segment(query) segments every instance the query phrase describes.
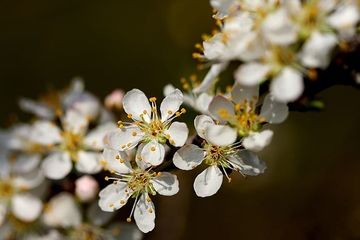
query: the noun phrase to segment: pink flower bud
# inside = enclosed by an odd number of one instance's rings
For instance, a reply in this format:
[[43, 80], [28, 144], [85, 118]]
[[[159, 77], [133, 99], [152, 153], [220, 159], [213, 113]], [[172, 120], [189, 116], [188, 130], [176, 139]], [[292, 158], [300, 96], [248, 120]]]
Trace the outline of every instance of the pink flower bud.
[[115, 90], [105, 98], [105, 104], [106, 108], [111, 109], [118, 109], [118, 110], [122, 109], [122, 100], [124, 96], [125, 93], [124, 92], [122, 89], [115, 89]]
[[97, 181], [92, 176], [88, 175], [84, 175], [76, 180], [75, 183], [75, 193], [78, 198], [83, 202], [88, 202], [94, 199], [97, 195], [99, 191], [99, 185]]

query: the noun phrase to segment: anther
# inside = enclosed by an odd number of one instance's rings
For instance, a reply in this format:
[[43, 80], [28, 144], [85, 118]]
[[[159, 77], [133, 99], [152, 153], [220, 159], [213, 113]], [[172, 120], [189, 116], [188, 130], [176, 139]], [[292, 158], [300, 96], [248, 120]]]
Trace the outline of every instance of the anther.
[[151, 151], [155, 151], [156, 149], [153, 145], [150, 149]]

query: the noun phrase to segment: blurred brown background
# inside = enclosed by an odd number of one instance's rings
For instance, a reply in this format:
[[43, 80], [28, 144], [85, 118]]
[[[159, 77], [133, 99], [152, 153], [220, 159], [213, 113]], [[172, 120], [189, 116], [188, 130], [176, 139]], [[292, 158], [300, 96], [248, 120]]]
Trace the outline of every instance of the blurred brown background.
[[[189, 172], [177, 171], [181, 189], [179, 194], [173, 197], [156, 197], [154, 201], [157, 208], [156, 228], [144, 239], [180, 239], [255, 239], [360, 239], [360, 161], [359, 114], [360, 99], [358, 90], [348, 87], [333, 87], [320, 94], [327, 102], [327, 109], [322, 112], [292, 113], [285, 123], [271, 127], [275, 132], [273, 142], [259, 156], [269, 165], [265, 174], [245, 180], [238, 174], [232, 174], [233, 181], [229, 185], [225, 180], [221, 189], [215, 196], [203, 199], [196, 197], [192, 188], [192, 182], [201, 169]], [[180, 77], [186, 77], [195, 72], [197, 62], [190, 57], [196, 43], [201, 41], [201, 34], [210, 32], [214, 25], [208, 0], [193, 0], [114, 1], [1, 1], [0, 6], [1, 30], [0, 85], [1, 125], [5, 127], [9, 116], [12, 112], [18, 113], [17, 100], [20, 96], [35, 98], [49, 87], [62, 88], [75, 76], [84, 77], [86, 89], [102, 98], [116, 88], [130, 89], [136, 87], [141, 89], [149, 96], [162, 97], [162, 87], [167, 83], [177, 84]]]

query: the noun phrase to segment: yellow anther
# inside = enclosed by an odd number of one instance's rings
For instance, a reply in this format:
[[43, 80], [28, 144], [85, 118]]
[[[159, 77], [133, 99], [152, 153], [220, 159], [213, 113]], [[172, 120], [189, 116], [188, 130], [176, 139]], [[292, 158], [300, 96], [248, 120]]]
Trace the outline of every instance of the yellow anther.
[[232, 180], [232, 178], [229, 177], [228, 180], [229, 184]]
[[162, 174], [162, 172], [158, 172], [157, 175], [157, 177], [160, 177]]
[[139, 123], [141, 122], [137, 121], [134, 123], [138, 126], [141, 124]]
[[130, 147], [131, 145], [130, 141], [128, 144], [127, 142], [127, 147]]
[[190, 167], [193, 169], [195, 169], [197, 167], [194, 165]]
[[110, 202], [109, 207], [113, 207], [114, 205], [115, 204], [111, 203]]
[[180, 81], [183, 85], [186, 81], [186, 80], [183, 76], [181, 79], [180, 77]]
[[154, 107], [150, 110], [154, 113], [156, 112], [156, 107]]
[[131, 222], [131, 218], [127, 218], [126, 220], [129, 224]]
[[153, 145], [150, 149], [151, 151], [155, 151], [156, 149]]
[[184, 90], [188, 90], [190, 87], [191, 86], [187, 83], [184, 83], [182, 87], [183, 87]]
[[258, 121], [261, 123], [265, 122], [266, 121], [265, 117], [263, 117]]
[[154, 212], [153, 211], [151, 208], [147, 211], [150, 213]]
[[140, 156], [141, 155], [137, 156], [137, 159], [140, 161], [142, 161], [142, 157]]
[[100, 159], [100, 164], [104, 166], [106, 165], [106, 161], [102, 159], [101, 161]]
[[110, 172], [110, 173], [114, 174], [112, 173], [115, 173], [115, 170], [111, 169]]
[[150, 98], [149, 99], [150, 102], [155, 102], [156, 101], [156, 97], [152, 97]]
[[123, 123], [122, 125], [121, 123], [119, 126], [120, 129], [123, 129], [124, 127]]
[[56, 109], [56, 116], [61, 117], [62, 115], [63, 114], [61, 109]]
[[206, 130], [205, 132], [205, 129], [203, 129], [201, 130], [202, 134], [205, 134]]
[[128, 116], [127, 117], [131, 119], [132, 118], [132, 114], [130, 113], [126, 115]]
[[118, 155], [115, 156], [116, 159], [120, 159], [120, 156]]
[[143, 110], [143, 114], [147, 114], [147, 110]]
[[[197, 76], [194, 74], [192, 74], [189, 79], [191, 79], [189, 80], [193, 82], [197, 80]], [[200, 44], [200, 46], [201, 46], [201, 45]]]
[[314, 69], [309, 69], [308, 72], [308, 76], [310, 80], [316, 80], [318, 77], [317, 71]]
[[136, 136], [137, 134], [137, 132], [133, 132], [132, 135], [132, 136]]
[[115, 185], [117, 185], [118, 182], [114, 180], [113, 183]]
[[53, 144], [49, 144], [47, 147], [48, 150], [52, 150], [54, 147], [54, 145]]
[[124, 163], [125, 161], [124, 157], [123, 159], [122, 157], [120, 160], [120, 163]]
[[120, 204], [124, 204], [126, 202], [124, 200], [120, 200]]
[[178, 117], [182, 114], [179, 112], [177, 112], [175, 113], [176, 117]]
[[174, 145], [175, 143], [175, 141], [173, 140], [171, 140], [169, 141], [171, 145]]
[[173, 113], [172, 110], [168, 110], [167, 114], [168, 113], [170, 115]]
[[122, 124], [122, 121], [120, 119], [117, 123], [118, 125]]
[[146, 200], [147, 202], [151, 202], [151, 198], [149, 197], [147, 197]]
[[166, 134], [165, 137], [166, 139], [170, 139], [170, 135], [168, 134]]
[[121, 147], [122, 149], [126, 148], [126, 145], [122, 145]]
[[186, 109], [184, 108], [182, 108], [181, 111], [182, 114], [186, 113]]
[[239, 103], [238, 102], [235, 106], [235, 110], [238, 111], [241, 109], [241, 104]]

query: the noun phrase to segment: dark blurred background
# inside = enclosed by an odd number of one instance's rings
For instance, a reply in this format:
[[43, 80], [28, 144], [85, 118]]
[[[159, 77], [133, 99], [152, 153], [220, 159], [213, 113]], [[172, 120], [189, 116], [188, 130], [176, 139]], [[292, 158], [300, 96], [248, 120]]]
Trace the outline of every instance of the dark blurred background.
[[[286, 123], [270, 126], [275, 132], [273, 142], [258, 156], [269, 164], [265, 174], [245, 180], [236, 172], [230, 176], [234, 179], [230, 184], [224, 181], [222, 188], [215, 196], [203, 199], [196, 197], [192, 187], [193, 180], [201, 169], [196, 169], [190, 172], [176, 171], [180, 182], [180, 193], [173, 197], [155, 197], [156, 213], [156, 228], [145, 239], [171, 240], [176, 239], [297, 239], [360, 239], [360, 162], [359, 113], [360, 99], [358, 90], [350, 87], [331, 87], [318, 95], [326, 100], [327, 107], [323, 112], [291, 113]], [[81, 76], [85, 81], [86, 89], [103, 98], [115, 88], [129, 89], [136, 87], [144, 91], [147, 95], [162, 98], [162, 87], [169, 82], [178, 85], [178, 80], [195, 72], [197, 63], [190, 55], [195, 50], [194, 44], [201, 41], [201, 35], [210, 32], [215, 26], [208, 0], [159, 0], [135, 2], [131, 1], [25, 1], [1, 1], [0, 6], [1, 51], [0, 58], [0, 87], [1, 123], [5, 127], [12, 113], [19, 113], [17, 101], [20, 96], [35, 98], [50, 88], [63, 88], [74, 76]]]

